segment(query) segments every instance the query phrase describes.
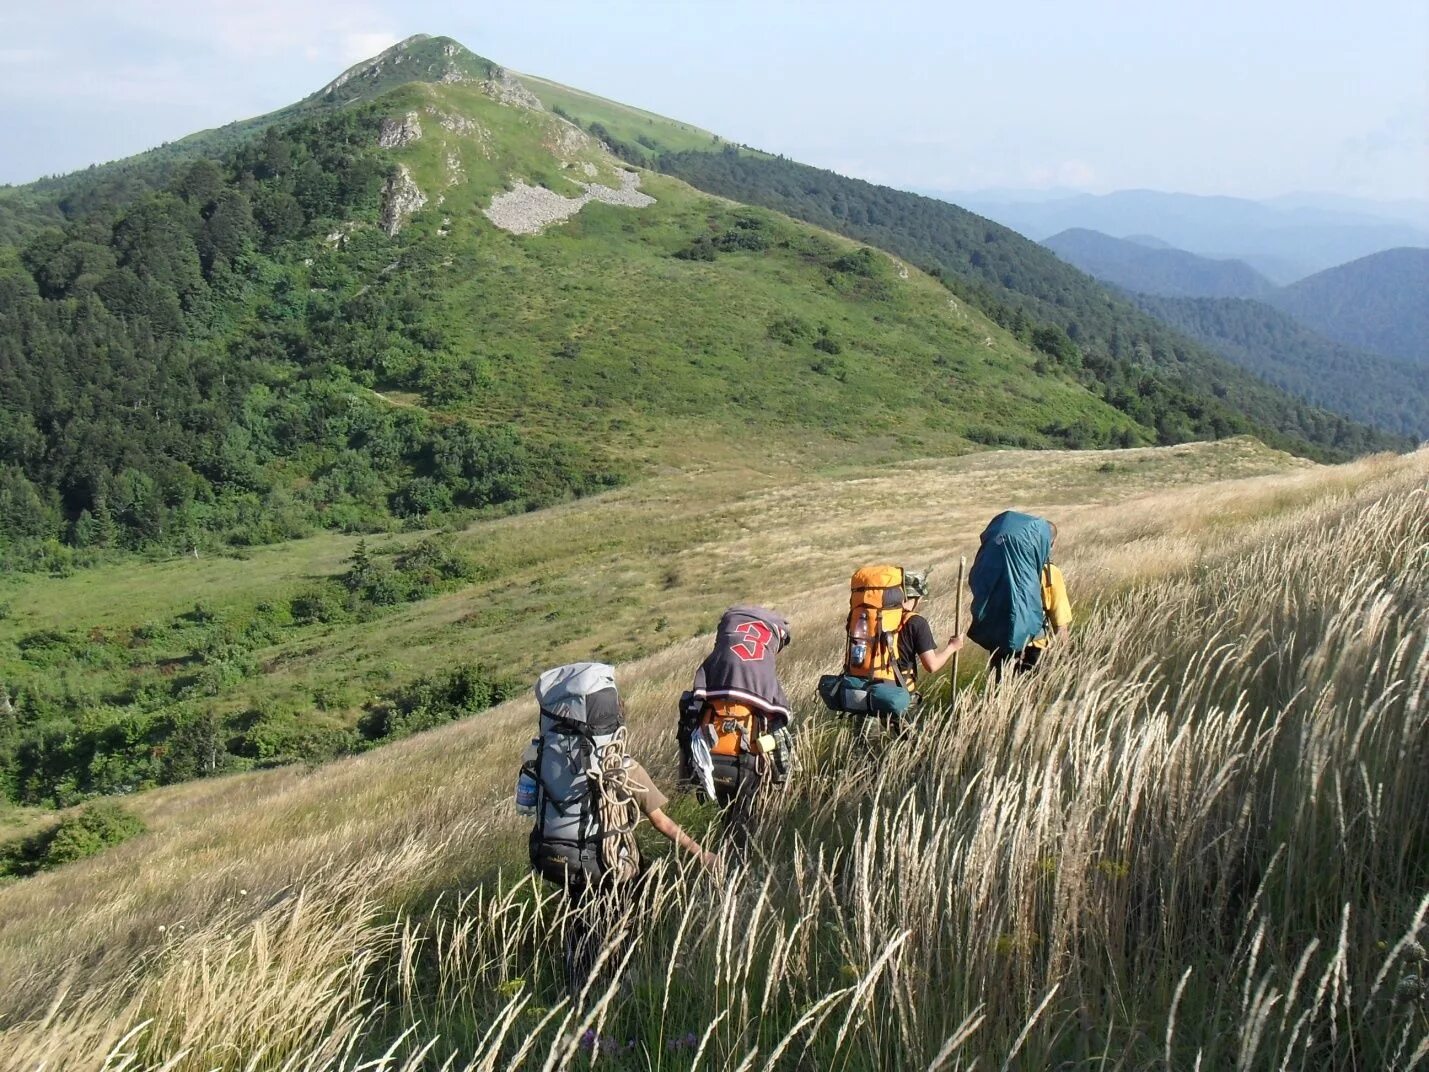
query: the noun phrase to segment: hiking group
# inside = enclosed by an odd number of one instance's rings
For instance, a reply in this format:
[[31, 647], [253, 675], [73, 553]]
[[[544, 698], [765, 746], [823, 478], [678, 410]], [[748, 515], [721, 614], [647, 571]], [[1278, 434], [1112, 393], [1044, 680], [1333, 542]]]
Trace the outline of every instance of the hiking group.
[[[669, 800], [627, 748], [624, 706], [610, 665], [585, 661], [548, 670], [535, 683], [540, 731], [524, 754], [516, 790], [517, 811], [534, 819], [529, 854], [534, 871], [564, 889], [585, 925], [568, 931], [567, 963], [573, 989], [592, 967], [599, 926], [588, 917], [617, 905], [635, 902], [645, 868], [633, 833], [643, 815], [661, 834], [711, 868], [720, 862], [664, 812]], [[792, 641], [786, 617], [764, 607], [740, 603], [723, 612], [711, 650], [696, 670], [691, 688], [678, 699], [676, 728], [681, 783], [725, 810], [735, 831], [747, 830], [754, 800], [765, 788], [782, 786], [789, 776], [794, 752], [790, 704], [777, 672], [777, 657]], [[857, 569], [851, 580], [843, 668], [820, 679], [817, 692], [832, 713], [875, 720], [896, 737], [915, 719], [920, 702], [919, 673], [935, 674], [956, 657], [965, 640], [955, 629], [941, 648], [919, 607], [929, 593], [928, 572], [877, 564]], [[1071, 609], [1061, 571], [1050, 561], [1057, 527], [1044, 518], [1008, 511], [995, 516], [983, 532], [968, 580], [972, 614], [967, 636], [987, 650], [990, 680], [1032, 670], [1051, 641], [1069, 637]], [[961, 617], [961, 575], [957, 615]]]

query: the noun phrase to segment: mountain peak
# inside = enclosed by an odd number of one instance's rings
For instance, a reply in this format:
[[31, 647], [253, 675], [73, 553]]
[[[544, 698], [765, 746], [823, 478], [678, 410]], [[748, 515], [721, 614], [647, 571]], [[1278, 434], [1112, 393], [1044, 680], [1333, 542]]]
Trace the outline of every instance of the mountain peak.
[[391, 46], [377, 55], [353, 65], [309, 98], [309, 102], [346, 104], [358, 100], [369, 99], [398, 85], [414, 82], [448, 83], [476, 80], [500, 79], [505, 73], [500, 66], [476, 54], [450, 37], [415, 34]]

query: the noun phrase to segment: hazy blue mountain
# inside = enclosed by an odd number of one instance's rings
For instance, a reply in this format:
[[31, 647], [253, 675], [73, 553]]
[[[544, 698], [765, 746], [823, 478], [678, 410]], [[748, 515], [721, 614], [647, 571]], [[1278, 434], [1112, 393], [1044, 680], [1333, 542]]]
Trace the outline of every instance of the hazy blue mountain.
[[1228, 197], [1212, 197], [1132, 189], [1104, 195], [1079, 195], [1042, 201], [992, 200], [973, 195], [946, 195], [948, 199], [1039, 241], [1071, 228], [1083, 228], [1113, 235], [1152, 234], [1176, 247], [1205, 256], [1242, 259], [1279, 284], [1382, 250], [1407, 246], [1429, 246], [1429, 228], [1345, 207], [1334, 208], [1305, 203], [1275, 204]]
[[1307, 192], [1294, 192], [1266, 199], [1264, 203], [1281, 208], [1309, 208], [1352, 213], [1406, 223], [1429, 230], [1429, 199], [1376, 200], [1329, 193]]
[[1271, 304], [1332, 339], [1382, 355], [1429, 364], [1429, 249], [1404, 248], [1385, 251], [1315, 274], [1275, 293], [1269, 298]]
[[1134, 292], [1175, 297], [1259, 297], [1267, 294], [1275, 288], [1268, 280], [1243, 262], [1236, 260], [1214, 260], [1161, 244], [1159, 248], [1081, 228], [1074, 228], [1048, 238], [1042, 244], [1069, 263], [1095, 277]]
[[1429, 379], [1422, 365], [1391, 359], [1330, 340], [1261, 301], [1229, 298], [1194, 298], [1136, 295], [1134, 300], [1148, 313], [1191, 336], [1256, 375], [1305, 400], [1384, 429], [1423, 440], [1429, 439]]

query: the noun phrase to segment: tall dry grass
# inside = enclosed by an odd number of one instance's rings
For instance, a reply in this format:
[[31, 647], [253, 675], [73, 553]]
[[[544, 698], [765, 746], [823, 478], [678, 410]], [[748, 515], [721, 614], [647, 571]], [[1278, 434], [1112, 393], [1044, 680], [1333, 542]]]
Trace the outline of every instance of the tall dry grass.
[[[1111, 549], [1093, 548], [1091, 524], [1067, 526], [1069, 578], [1096, 577], [1103, 596], [1039, 673], [998, 689], [967, 688], [905, 740], [867, 739], [805, 704], [800, 769], [786, 794], [765, 801], [744, 854], [717, 881], [664, 860], [639, 911], [614, 922], [604, 965], [580, 1002], [565, 1001], [560, 961], [565, 905], [520, 872], [518, 826], [492, 808], [447, 806], [441, 828], [415, 821], [350, 860], [317, 838], [301, 875], [254, 906], [233, 893], [121, 959], [82, 944], [65, 980], [33, 961], [25, 985], [0, 984], [11, 1018], [0, 1039], [4, 1068], [364, 1068], [860, 1069], [864, 1068], [1371, 1069], [1429, 1066], [1429, 706], [1429, 500], [1422, 465], [1369, 467], [1281, 503], [1219, 489], [1150, 502], [1165, 511], [1101, 526]], [[788, 681], [808, 683], [836, 660], [839, 590], [831, 587], [792, 607], [803, 654], [783, 668]], [[650, 662], [627, 690], [641, 718], [636, 746], [668, 745], [668, 693], [699, 648], [694, 642]], [[434, 897], [412, 916], [396, 910], [484, 843], [514, 866], [504, 879]], [[342, 776], [358, 802], [363, 765], [353, 763]]]

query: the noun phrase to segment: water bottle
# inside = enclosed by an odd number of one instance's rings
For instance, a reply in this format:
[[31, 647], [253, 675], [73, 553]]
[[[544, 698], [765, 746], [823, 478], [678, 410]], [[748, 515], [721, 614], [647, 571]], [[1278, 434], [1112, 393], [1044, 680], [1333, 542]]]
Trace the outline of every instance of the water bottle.
[[538, 795], [538, 783], [535, 771], [538, 758], [537, 749], [538, 742], [533, 740], [523, 757], [523, 762], [517, 779], [515, 791], [515, 805], [517, 814], [526, 817], [534, 817], [537, 809]]
[[855, 614], [849, 631], [850, 639], [850, 653], [849, 666], [850, 670], [865, 668], [870, 653], [869, 644], [870, 631], [868, 622], [864, 612], [860, 611]]

